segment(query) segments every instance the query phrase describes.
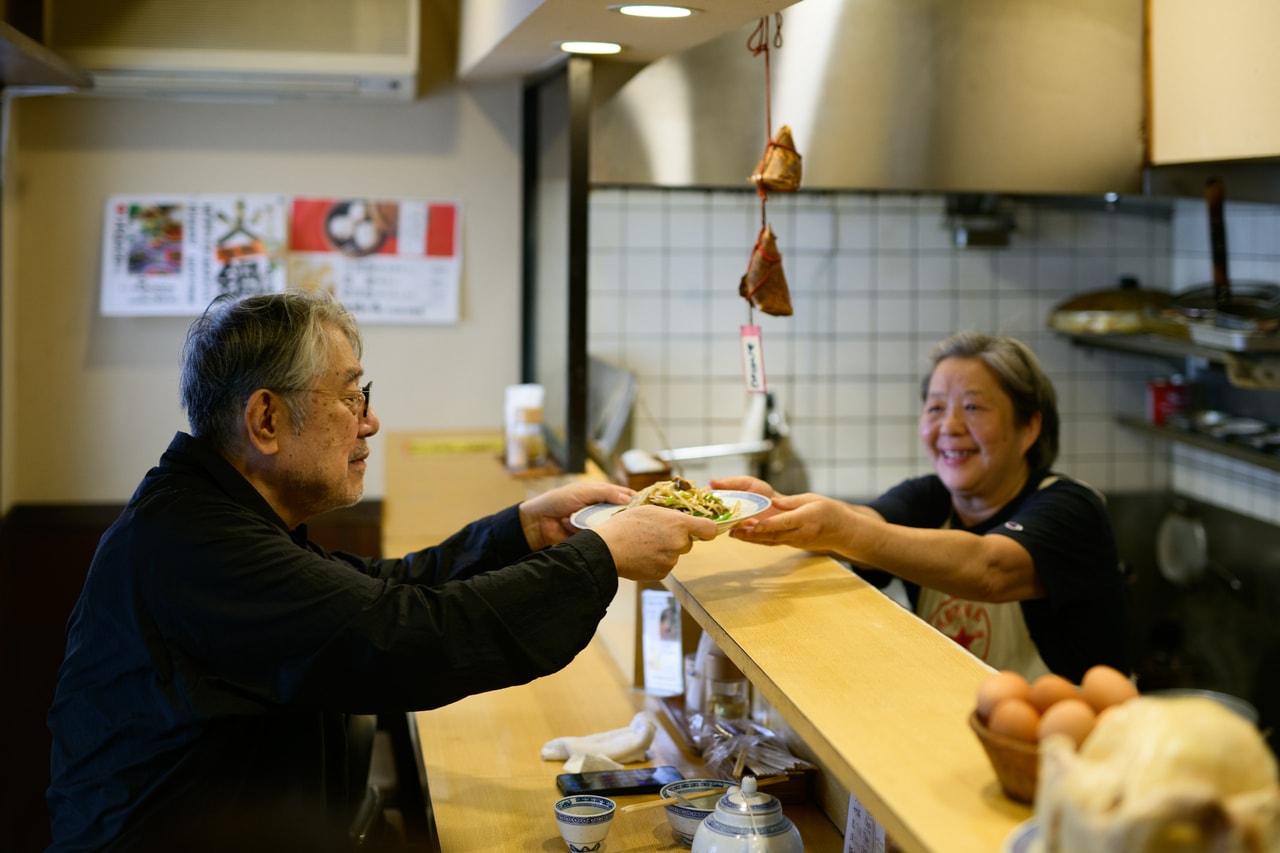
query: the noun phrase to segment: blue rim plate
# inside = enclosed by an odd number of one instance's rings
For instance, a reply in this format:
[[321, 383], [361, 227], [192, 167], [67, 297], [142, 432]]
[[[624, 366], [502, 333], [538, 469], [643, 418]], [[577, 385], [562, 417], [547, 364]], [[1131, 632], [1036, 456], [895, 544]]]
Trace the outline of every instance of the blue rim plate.
[[[751, 492], [731, 490], [712, 490], [712, 494], [717, 496], [728, 505], [736, 504], [737, 510], [732, 518], [717, 523], [717, 535], [724, 533], [742, 521], [763, 512], [771, 506], [771, 499]], [[623, 509], [626, 505], [603, 503], [586, 507], [574, 513], [568, 521], [580, 529], [592, 529]]]
[[1038, 824], [1035, 819], [1031, 818], [1018, 825], [1006, 839], [1001, 853], [1043, 853], [1043, 844], [1040, 838]]

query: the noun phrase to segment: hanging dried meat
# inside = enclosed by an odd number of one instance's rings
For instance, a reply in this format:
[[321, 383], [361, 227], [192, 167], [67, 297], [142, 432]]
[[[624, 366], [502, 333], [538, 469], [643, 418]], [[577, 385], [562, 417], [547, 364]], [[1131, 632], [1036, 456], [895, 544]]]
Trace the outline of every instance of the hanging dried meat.
[[750, 179], [756, 184], [758, 191], [793, 192], [800, 187], [802, 172], [802, 158], [796, 150], [790, 129], [784, 125], [767, 145], [764, 153]]
[[766, 224], [761, 230], [752, 253], [748, 269], [739, 284], [739, 295], [767, 314], [775, 316], [791, 316], [792, 310], [788, 287], [775, 237], [770, 226]]

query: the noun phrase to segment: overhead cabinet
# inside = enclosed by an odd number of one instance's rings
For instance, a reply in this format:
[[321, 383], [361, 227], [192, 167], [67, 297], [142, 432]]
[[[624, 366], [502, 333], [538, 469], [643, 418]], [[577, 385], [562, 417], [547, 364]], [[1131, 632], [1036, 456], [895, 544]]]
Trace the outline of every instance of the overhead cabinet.
[[1150, 159], [1153, 165], [1280, 157], [1280, 112], [1275, 107], [1280, 95], [1280, 52], [1275, 49], [1280, 29], [1280, 4], [1272, 0], [1233, 0], [1213, 3], [1202, 0], [1148, 0], [1150, 23], [1151, 122]]

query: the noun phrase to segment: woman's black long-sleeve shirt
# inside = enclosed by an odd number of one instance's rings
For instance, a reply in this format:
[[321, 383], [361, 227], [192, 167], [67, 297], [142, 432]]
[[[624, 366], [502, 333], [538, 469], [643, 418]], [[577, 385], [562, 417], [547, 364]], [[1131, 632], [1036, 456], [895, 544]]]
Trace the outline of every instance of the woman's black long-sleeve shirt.
[[184, 838], [193, 823], [214, 831], [228, 821], [252, 824], [291, 815], [319, 825], [338, 816], [346, 800], [345, 715], [435, 708], [475, 693], [521, 684], [563, 668], [588, 644], [618, 587], [615, 565], [602, 539], [587, 530], [554, 547], [531, 554], [514, 507], [473, 523], [439, 545], [398, 558], [375, 560], [325, 551], [306, 539], [305, 525], [291, 531], [258, 493], [229, 463], [198, 439], [179, 433], [101, 541], [67, 630], [67, 648], [48, 722], [53, 738], [49, 802], [55, 851], [154, 848]]

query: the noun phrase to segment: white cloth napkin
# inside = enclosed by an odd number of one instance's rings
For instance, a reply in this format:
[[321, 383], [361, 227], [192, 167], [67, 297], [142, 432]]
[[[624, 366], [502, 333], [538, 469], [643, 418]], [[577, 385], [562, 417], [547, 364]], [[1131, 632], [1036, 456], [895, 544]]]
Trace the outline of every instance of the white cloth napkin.
[[567, 760], [575, 756], [602, 756], [615, 762], [626, 763], [644, 760], [649, 746], [656, 732], [657, 722], [649, 712], [642, 711], [635, 714], [629, 726], [585, 736], [569, 736], [554, 738], [542, 746], [541, 754], [542, 760]]

